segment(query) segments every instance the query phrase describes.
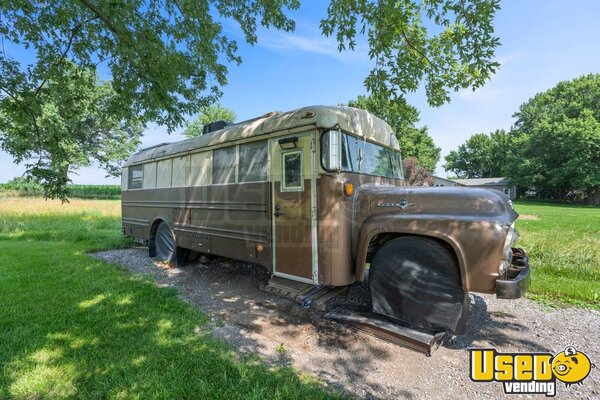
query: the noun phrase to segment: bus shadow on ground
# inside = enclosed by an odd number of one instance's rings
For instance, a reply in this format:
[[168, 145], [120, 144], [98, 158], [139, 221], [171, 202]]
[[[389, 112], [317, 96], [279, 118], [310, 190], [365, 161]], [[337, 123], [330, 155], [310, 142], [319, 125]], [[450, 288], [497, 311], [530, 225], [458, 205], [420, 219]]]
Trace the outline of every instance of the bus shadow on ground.
[[525, 333], [531, 330], [523, 321], [519, 321], [512, 312], [496, 311], [489, 312], [487, 303], [482, 296], [470, 294], [470, 316], [466, 331], [464, 335], [452, 337], [445, 341], [443, 346], [449, 349], [459, 350], [474, 347], [493, 347], [516, 346], [524, 350], [535, 352], [552, 352], [550, 349], [536, 341], [534, 337], [517, 337], [510, 333]]
[[[214, 336], [231, 344], [243, 355], [258, 355], [269, 364], [276, 366], [292, 366], [297, 369], [317, 376], [331, 383], [340, 390], [348, 392], [348, 388], [334, 382], [349, 379], [359, 381], [363, 389], [361, 395], [375, 397], [385, 389], [365, 374], [376, 371], [373, 362], [390, 360], [390, 350], [394, 350], [395, 346], [356, 332], [349, 328], [323, 318], [320, 310], [304, 309], [299, 303], [261, 291], [259, 285], [268, 281], [269, 273], [261, 266], [220, 258], [207, 262], [194, 261], [181, 268], [166, 268], [155, 263], [148, 257], [146, 248], [130, 249], [97, 253], [93, 256], [120, 265], [134, 274], [152, 275], [158, 286], [175, 288], [179, 291], [181, 298], [209, 316], [211, 330]], [[396, 394], [402, 398], [413, 398], [411, 391], [397, 389]]]

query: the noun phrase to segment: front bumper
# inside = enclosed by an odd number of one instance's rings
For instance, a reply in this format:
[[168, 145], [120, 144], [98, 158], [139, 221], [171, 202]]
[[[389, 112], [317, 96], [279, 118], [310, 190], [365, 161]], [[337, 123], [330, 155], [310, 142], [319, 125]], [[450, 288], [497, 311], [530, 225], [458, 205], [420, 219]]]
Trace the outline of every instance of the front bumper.
[[496, 292], [497, 298], [504, 299], [516, 299], [522, 297], [529, 287], [531, 279], [529, 262], [527, 254], [523, 249], [517, 248], [512, 248], [513, 256], [511, 265], [506, 274], [506, 277], [502, 278], [496, 280]]

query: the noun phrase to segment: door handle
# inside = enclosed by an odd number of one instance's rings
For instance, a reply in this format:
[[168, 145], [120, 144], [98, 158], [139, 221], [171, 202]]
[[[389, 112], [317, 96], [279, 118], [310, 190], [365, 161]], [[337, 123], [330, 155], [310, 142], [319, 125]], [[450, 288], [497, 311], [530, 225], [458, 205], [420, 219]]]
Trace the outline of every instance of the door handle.
[[280, 215], [284, 215], [285, 214], [281, 212], [281, 207], [278, 203], [277, 205], [276, 203], [275, 208], [274, 216], [279, 217]]

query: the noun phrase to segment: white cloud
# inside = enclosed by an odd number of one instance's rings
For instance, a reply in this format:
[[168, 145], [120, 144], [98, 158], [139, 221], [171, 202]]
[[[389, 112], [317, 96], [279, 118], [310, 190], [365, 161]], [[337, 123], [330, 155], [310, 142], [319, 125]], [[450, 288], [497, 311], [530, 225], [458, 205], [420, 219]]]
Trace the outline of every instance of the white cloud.
[[323, 37], [319, 34], [305, 34], [265, 31], [259, 36], [258, 45], [267, 49], [274, 51], [304, 52], [322, 55], [344, 61], [357, 62], [367, 62], [369, 59], [367, 51], [359, 44], [352, 50], [339, 51], [337, 42], [332, 38]]
[[[352, 62], [356, 63], [369, 61], [368, 52], [368, 47], [364, 37], [359, 36], [356, 38], [357, 42], [354, 50], [345, 50], [341, 52], [338, 49], [338, 44], [335, 38], [323, 36], [317, 22], [298, 19], [296, 21], [296, 28], [294, 32], [287, 32], [279, 30], [260, 27], [257, 31], [257, 41], [256, 45], [271, 51], [279, 53], [291, 53], [296, 52], [317, 54], [345, 62]], [[220, 21], [223, 25], [226, 33], [240, 40], [245, 40], [244, 34], [238, 24], [228, 19]]]
[[462, 89], [457, 92], [458, 98], [468, 101], [485, 102], [491, 102], [496, 101], [504, 95], [508, 93], [512, 90], [511, 86], [507, 85], [504, 79], [503, 69], [512, 61], [518, 58], [520, 54], [514, 53], [509, 53], [499, 56], [496, 60], [500, 65], [499, 69], [485, 85], [473, 91], [472, 89]]
[[509, 53], [499, 56], [496, 61], [500, 63], [500, 68], [510, 62], [520, 57], [520, 54], [516, 52], [512, 52], [514, 53]]

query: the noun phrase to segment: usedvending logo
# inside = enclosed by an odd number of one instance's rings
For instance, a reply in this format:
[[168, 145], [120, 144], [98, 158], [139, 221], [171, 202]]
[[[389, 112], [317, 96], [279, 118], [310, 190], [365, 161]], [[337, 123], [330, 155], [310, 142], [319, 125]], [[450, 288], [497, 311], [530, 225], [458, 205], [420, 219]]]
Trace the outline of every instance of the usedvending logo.
[[595, 366], [590, 360], [587, 355], [572, 346], [567, 346], [565, 350], [555, 355], [548, 353], [500, 353], [493, 349], [470, 349], [470, 379], [475, 382], [502, 382], [505, 394], [544, 394], [549, 397], [555, 396], [557, 380], [563, 382], [568, 387], [574, 384], [582, 384]]

